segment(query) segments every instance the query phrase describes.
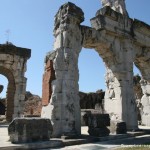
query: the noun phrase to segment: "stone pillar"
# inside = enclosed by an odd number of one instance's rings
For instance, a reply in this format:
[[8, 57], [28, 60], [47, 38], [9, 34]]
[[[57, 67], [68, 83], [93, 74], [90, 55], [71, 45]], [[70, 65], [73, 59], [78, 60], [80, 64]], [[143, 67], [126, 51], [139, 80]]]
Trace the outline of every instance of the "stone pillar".
[[78, 68], [78, 56], [81, 50], [82, 46], [82, 37], [79, 25], [84, 19], [83, 13], [81, 9], [72, 3], [69, 2], [60, 7], [58, 12], [55, 17], [55, 26], [54, 31], [55, 41], [54, 46], [55, 54], [53, 58], [49, 57], [52, 61], [56, 79], [51, 82], [52, 90], [52, 95], [50, 101], [48, 105], [42, 108], [42, 112], [41, 116], [50, 118], [52, 122], [53, 128], [53, 137], [59, 137], [63, 135], [68, 136], [77, 135], [81, 134], [80, 111], [79, 99], [78, 90], [78, 81], [79, 77]]
[[136, 105], [133, 88], [133, 61], [134, 55], [132, 51], [132, 46], [130, 42], [125, 40], [122, 43], [120, 40], [116, 40], [113, 46], [115, 54], [115, 58], [116, 60], [114, 64], [111, 61], [111, 59], [108, 60], [108, 64], [106, 60], [106, 67], [107, 65], [106, 74], [106, 83], [107, 87], [105, 95], [105, 108], [106, 112], [110, 114], [111, 118], [111, 120], [115, 120], [122, 121], [126, 122], [128, 131], [129, 130], [134, 130], [138, 128], [137, 119], [137, 114]]
[[[13, 118], [18, 117], [23, 117], [24, 115], [24, 105], [25, 101], [23, 100], [25, 100], [26, 86], [27, 78], [23, 76], [19, 76], [18, 76], [15, 78], [16, 90], [14, 98], [14, 111]], [[24, 75], [24, 71], [22, 72], [22, 71], [18, 71], [20, 72], [19, 74], [21, 75], [23, 73]]]
[[112, 8], [114, 10], [124, 15], [128, 16], [128, 11], [127, 13], [126, 7], [125, 0], [101, 0], [102, 5], [103, 7], [108, 6]]

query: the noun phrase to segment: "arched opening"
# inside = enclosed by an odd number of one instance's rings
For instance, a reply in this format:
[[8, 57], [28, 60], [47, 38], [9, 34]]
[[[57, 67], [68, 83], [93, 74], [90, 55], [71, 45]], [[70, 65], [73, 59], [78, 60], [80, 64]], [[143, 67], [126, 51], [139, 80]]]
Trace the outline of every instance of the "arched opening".
[[133, 70], [134, 76], [138, 74], [140, 77], [141, 75], [141, 73], [139, 69], [138, 70], [138, 66], [137, 68], [135, 64], [133, 64]]
[[100, 89], [106, 90], [105, 89], [105, 82], [104, 78], [105, 70], [104, 64], [101, 57], [99, 55], [96, 51], [92, 49], [93, 50], [88, 49], [84, 49], [80, 52], [78, 65], [79, 67], [79, 91], [88, 92], [95, 92]]
[[137, 106], [137, 114], [138, 124], [141, 125], [141, 120], [142, 122], [141, 118], [142, 120], [141, 114], [142, 116], [142, 108], [141, 99], [143, 95], [143, 94], [140, 82], [141, 78], [141, 73], [139, 69], [138, 70], [138, 66], [137, 68], [136, 66], [133, 62], [133, 71], [134, 75], [133, 80], [133, 86], [135, 98]]
[[[6, 110], [5, 108], [6, 121], [10, 122], [12, 120], [14, 112], [14, 97], [16, 88], [15, 87], [15, 83], [13, 75], [11, 71], [10, 70], [3, 67], [0, 67], [0, 74], [6, 77], [7, 79], [8, 84], [7, 88], [5, 87], [4, 91], [6, 94], [5, 100], [5, 104]], [[4, 83], [4, 87], [6, 84], [7, 83]], [[5, 78], [4, 80], [6, 80]], [[3, 83], [2, 84], [3, 86]]]
[[141, 109], [142, 112], [141, 117], [141, 124], [146, 126], [150, 126], [150, 101], [149, 103], [150, 95], [149, 97], [150, 93], [150, 71], [149, 62], [150, 64], [149, 55], [147, 53], [146, 49], [144, 52], [144, 55], [142, 52], [142, 55], [137, 57], [135, 60], [135, 64], [140, 71], [141, 73], [141, 78], [140, 83], [142, 91], [142, 95], [140, 103], [142, 108]]
[[87, 115], [89, 111], [99, 111], [100, 113], [104, 113], [103, 102], [105, 94], [105, 76], [105, 67], [101, 57], [99, 56], [98, 52], [92, 49], [82, 49], [82, 50], [79, 55], [78, 67], [79, 69], [79, 93], [80, 99], [81, 117], [81, 124], [82, 132], [89, 134], [88, 133], [87, 120], [86, 115]]
[[6, 91], [7, 93], [8, 82], [7, 78], [5, 76], [1, 75], [0, 76], [0, 83], [1, 89], [0, 93], [1, 91], [0, 96], [0, 123], [3, 122], [7, 121], [6, 120], [6, 93], [7, 95]]
[[6, 98], [6, 94], [8, 85], [8, 79], [4, 76], [1, 74], [0, 75], [0, 85], [4, 86], [3, 87], [3, 89], [1, 93], [0, 94], [0, 98]]

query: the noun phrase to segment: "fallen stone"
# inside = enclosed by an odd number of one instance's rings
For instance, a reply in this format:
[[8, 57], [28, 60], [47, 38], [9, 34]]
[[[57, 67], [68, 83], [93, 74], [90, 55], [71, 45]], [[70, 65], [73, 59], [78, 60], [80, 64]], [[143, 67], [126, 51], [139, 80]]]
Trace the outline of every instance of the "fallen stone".
[[107, 127], [103, 127], [99, 128], [89, 127], [88, 132], [90, 136], [94, 136], [99, 137], [109, 136], [110, 132], [110, 131]]
[[126, 123], [124, 122], [111, 121], [110, 124], [110, 128], [109, 128], [111, 133], [116, 134], [126, 134], [127, 132]]
[[99, 137], [108, 136], [110, 132], [110, 130], [106, 127], [109, 126], [110, 126], [110, 121], [109, 114], [104, 114], [92, 113], [88, 115], [88, 128], [89, 126], [88, 131], [89, 135]]
[[110, 121], [109, 114], [100, 114], [96, 113], [96, 114], [93, 113], [92, 115], [92, 113], [88, 115], [88, 126], [91, 127], [98, 128], [102, 128], [108, 126], [110, 126]]
[[15, 118], [10, 124], [8, 128], [8, 134], [10, 137], [10, 141], [13, 143], [24, 143], [31, 142], [42, 141], [46, 141], [50, 140], [51, 135], [53, 130], [52, 127], [50, 119], [34, 118]]
[[91, 114], [101, 114], [101, 110], [89, 109], [81, 109], [81, 126], [88, 126], [88, 124], [89, 120], [88, 122], [89, 118], [91, 121], [90, 117], [91, 119]]

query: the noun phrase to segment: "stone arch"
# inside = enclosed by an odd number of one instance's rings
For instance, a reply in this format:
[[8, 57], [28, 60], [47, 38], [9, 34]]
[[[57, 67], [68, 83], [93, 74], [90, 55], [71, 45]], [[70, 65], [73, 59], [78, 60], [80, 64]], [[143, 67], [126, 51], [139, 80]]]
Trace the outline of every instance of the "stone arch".
[[138, 46], [137, 51], [134, 63], [135, 63], [136, 67], [140, 70], [141, 74], [142, 75], [141, 80], [140, 82], [143, 94], [142, 98], [141, 99], [142, 109], [141, 122], [143, 125], [150, 126], [150, 120], [149, 122], [150, 116], [150, 105], [149, 100], [150, 98], [149, 94], [150, 96], [150, 66], [149, 68], [150, 64], [150, 60], [149, 53], [150, 55], [150, 50], [149, 48], [139, 47]]
[[7, 102], [6, 119], [9, 123], [13, 118], [23, 116], [23, 109], [25, 96], [26, 86], [26, 79], [24, 76], [24, 75], [26, 71], [26, 67], [27, 59], [29, 59], [31, 55], [31, 50], [23, 48], [17, 47], [8, 42], [5, 44], [0, 45], [0, 73], [6, 77], [7, 77], [8, 81], [7, 98]]
[[139, 47], [138, 46], [137, 51], [134, 62], [136, 66], [140, 71], [143, 79], [148, 80], [146, 81], [150, 82], [150, 66], [149, 68], [150, 60], [150, 56], [149, 58], [150, 53], [150, 49], [141, 47]]
[[[105, 95], [105, 110], [111, 116], [111, 120], [122, 121], [126, 122], [128, 130], [134, 130], [138, 129], [137, 114], [133, 85], [133, 63], [141, 51], [137, 52], [134, 47], [142, 47], [142, 49], [150, 46], [149, 41], [150, 27], [143, 22], [129, 18], [128, 15], [123, 15], [113, 10], [109, 7], [105, 7], [97, 11], [96, 16], [91, 19], [91, 27], [80, 25], [84, 18], [84, 14], [81, 9], [72, 3], [69, 2], [61, 6], [55, 17], [55, 23], [54, 34], [55, 38], [54, 47], [54, 51], [47, 55], [45, 65], [47, 64], [48, 60], [53, 62], [52, 65], [55, 78], [49, 83], [52, 90], [51, 96], [46, 106], [43, 106], [41, 116], [50, 118], [53, 124], [54, 131], [53, 132], [53, 137], [58, 137], [62, 135], [72, 135], [81, 133], [80, 118], [80, 112], [78, 90], [78, 81], [79, 77], [78, 68], [78, 57], [82, 47], [96, 50], [102, 58], [106, 66], [106, 81], [107, 87]], [[148, 73], [149, 75], [149, 69], [145, 69], [143, 72], [143, 76], [149, 81]]]
[[[132, 53], [133, 53], [133, 46], [131, 41], [125, 38], [121, 37], [113, 36], [109, 34], [104, 30], [98, 30], [99, 25], [98, 20], [99, 16], [95, 17], [96, 18], [91, 19], [91, 23], [93, 26], [93, 28], [82, 26], [81, 29], [84, 41], [83, 42], [83, 46], [86, 48], [92, 48], [96, 50], [104, 61], [106, 68], [106, 76], [105, 74], [106, 86], [105, 99], [104, 103], [105, 111], [110, 114], [111, 120], [125, 121], [127, 123], [127, 127], [129, 130], [132, 129], [136, 129], [138, 128], [137, 123], [136, 110], [136, 106], [133, 89], [133, 59], [134, 57]], [[128, 110], [132, 111], [128, 113]], [[113, 106], [115, 107], [110, 107]]]
[[16, 90], [14, 77], [11, 71], [8, 69], [1, 66], [0, 67], [0, 74], [4, 75], [8, 80], [7, 92], [6, 97], [6, 119], [7, 121], [11, 121], [13, 117], [12, 118], [12, 114], [14, 114], [14, 98], [15, 92]]

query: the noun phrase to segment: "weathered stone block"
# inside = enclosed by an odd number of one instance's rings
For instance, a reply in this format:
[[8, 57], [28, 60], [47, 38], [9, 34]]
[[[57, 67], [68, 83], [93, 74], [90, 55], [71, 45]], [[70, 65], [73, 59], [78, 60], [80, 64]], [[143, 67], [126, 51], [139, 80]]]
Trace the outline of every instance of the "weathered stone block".
[[127, 131], [126, 124], [127, 123], [123, 122], [111, 121], [110, 126], [110, 132], [114, 134], [126, 134]]
[[88, 125], [89, 127], [100, 128], [108, 126], [110, 126], [110, 121], [109, 114], [89, 114], [88, 119]]
[[52, 127], [50, 119], [34, 118], [15, 118], [10, 124], [8, 128], [8, 133], [10, 137], [10, 141], [13, 143], [22, 143], [38, 141], [44, 141], [49, 140], [53, 130]]
[[8, 80], [9, 81], [7, 91], [7, 108], [5, 112], [6, 116], [6, 120], [9, 122], [12, 121], [13, 117], [18, 117], [22, 115], [23, 113], [23, 104], [26, 87], [26, 79], [24, 76], [26, 70], [25, 68], [27, 60], [28, 59], [30, 58], [31, 54], [31, 50], [14, 46], [12, 43], [7, 42], [4, 44], [0, 44], [0, 64], [1, 68], [0, 70], [1, 74], [5, 76]]
[[99, 137], [108, 136], [110, 132], [110, 131], [107, 127], [97, 128], [89, 127], [88, 132], [91, 136], [95, 136]]
[[146, 126], [150, 126], [150, 115], [144, 115], [146, 114], [142, 115], [142, 125]]
[[88, 115], [92, 112], [89, 110], [81, 110], [81, 126], [88, 126]]
[[88, 127], [89, 127], [88, 131], [91, 136], [100, 136], [98, 137], [104, 136], [108, 136], [110, 132], [108, 128], [106, 127], [109, 126], [110, 126], [110, 121], [109, 114], [89, 114], [88, 117]]
[[[100, 114], [101, 114], [101, 110], [89, 109], [81, 109], [81, 126], [88, 126], [88, 123], [90, 123], [91, 119], [91, 114], [97, 114], [95, 113]], [[90, 121], [88, 121], [88, 120], [89, 120]]]

